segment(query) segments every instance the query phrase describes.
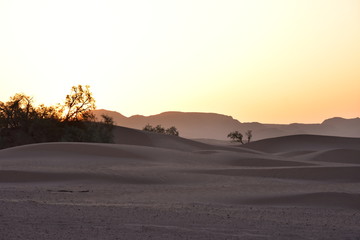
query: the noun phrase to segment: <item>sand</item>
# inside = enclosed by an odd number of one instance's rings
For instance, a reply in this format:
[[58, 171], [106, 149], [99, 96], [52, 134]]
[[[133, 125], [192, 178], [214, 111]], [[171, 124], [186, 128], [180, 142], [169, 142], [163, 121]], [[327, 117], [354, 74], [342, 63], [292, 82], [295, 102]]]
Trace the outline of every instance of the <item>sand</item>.
[[269, 139], [242, 146], [226, 145], [213, 145], [176, 137], [143, 132], [138, 130], [116, 127], [115, 132], [115, 144], [77, 143], [49, 143], [28, 145], [0, 150], [0, 239], [285, 239], [360, 239], [360, 139], [303, 135]]

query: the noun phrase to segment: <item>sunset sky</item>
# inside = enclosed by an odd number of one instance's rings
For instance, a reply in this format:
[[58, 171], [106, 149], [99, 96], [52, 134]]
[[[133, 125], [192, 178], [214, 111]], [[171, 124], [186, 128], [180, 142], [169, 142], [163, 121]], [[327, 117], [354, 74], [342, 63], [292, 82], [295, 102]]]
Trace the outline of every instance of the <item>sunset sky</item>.
[[293, 122], [318, 123], [327, 118], [338, 116], [347, 118], [360, 117], [360, 0], [354, 0], [208, 0], [118, 1], [64, 0], [58, 1], [0, 0], [0, 101], [7, 101], [10, 96], [20, 92], [33, 96], [37, 103], [54, 104], [63, 101], [71, 86], [81, 84], [90, 85], [98, 107], [116, 111], [128, 116], [136, 114], [151, 115], [166, 111], [213, 112], [230, 115], [242, 122], [255, 121], [266, 123], [289, 123]]

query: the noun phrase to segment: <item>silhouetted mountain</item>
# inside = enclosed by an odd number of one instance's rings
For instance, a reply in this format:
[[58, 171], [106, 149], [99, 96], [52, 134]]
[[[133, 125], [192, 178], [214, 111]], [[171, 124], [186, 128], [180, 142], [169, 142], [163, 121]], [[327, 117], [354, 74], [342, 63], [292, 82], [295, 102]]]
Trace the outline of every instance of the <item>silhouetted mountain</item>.
[[321, 125], [325, 127], [329, 132], [329, 134], [337, 136], [337, 135], [342, 136], [347, 136], [358, 137], [360, 134], [360, 118], [347, 119], [336, 117], [337, 118], [333, 118], [325, 120]]
[[248, 123], [242, 123], [230, 116], [220, 114], [212, 113], [182, 112], [166, 112], [155, 115], [148, 116], [136, 115], [130, 117], [126, 117], [119, 113], [114, 111], [102, 110], [94, 110], [96, 116], [103, 114], [111, 116], [114, 120], [116, 125], [138, 129], [142, 129], [147, 123], [154, 126], [161, 125], [166, 128], [174, 126], [178, 129], [182, 137], [194, 139], [210, 139], [227, 140], [227, 133], [237, 130], [243, 133], [247, 130], [253, 130], [253, 140], [299, 134], [311, 134], [350, 137], [360, 137], [360, 118], [349, 119], [337, 118], [326, 119], [322, 124], [301, 124], [297, 123], [291, 124], [264, 124], [256, 122]]

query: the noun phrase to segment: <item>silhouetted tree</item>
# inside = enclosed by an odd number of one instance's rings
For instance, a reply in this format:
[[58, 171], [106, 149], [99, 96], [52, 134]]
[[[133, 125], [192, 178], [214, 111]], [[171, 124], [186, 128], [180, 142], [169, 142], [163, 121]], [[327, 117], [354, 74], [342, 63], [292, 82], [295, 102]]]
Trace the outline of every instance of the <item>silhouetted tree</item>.
[[37, 107], [34, 107], [32, 98], [23, 94], [16, 94], [6, 103], [0, 101], [0, 148], [16, 146], [30, 143], [64, 141], [91, 142], [112, 142], [113, 137], [112, 132], [114, 124], [113, 120], [110, 116], [103, 115], [101, 121], [97, 121], [91, 112], [95, 107], [95, 99], [93, 98], [88, 86], [79, 85], [76, 87], [72, 87], [70, 94], [66, 96], [66, 100], [64, 105], [58, 105], [47, 107], [42, 104]]
[[151, 132], [155, 132], [155, 129], [149, 124], [148, 124], [141, 130]]
[[247, 137], [247, 141], [249, 144], [252, 138], [252, 130], [247, 130], [245, 133], [245, 134]]
[[54, 106], [45, 106], [43, 103], [36, 108], [36, 110], [38, 118], [43, 119], [54, 119], [60, 121], [63, 119], [63, 115], [64, 107], [59, 104], [58, 104]]
[[66, 113], [64, 120], [65, 121], [74, 121], [94, 119], [94, 115], [90, 112], [95, 109], [95, 100], [92, 95], [92, 94], [89, 89], [90, 88], [87, 84], [84, 88], [81, 84], [77, 86], [73, 86], [70, 94], [66, 96], [65, 104], [64, 106], [64, 110]]
[[104, 114], [102, 114], [101, 117], [103, 118], [102, 122], [107, 125], [112, 127], [114, 126], [114, 122], [113, 118], [108, 115]]
[[163, 134], [170, 135], [179, 136], [179, 133], [175, 126], [173, 126], [167, 129], [164, 128], [160, 125], [156, 125], [158, 126], [154, 127], [149, 124], [148, 124], [141, 130], [145, 131], [158, 133]]
[[157, 125], [155, 128], [155, 132], [157, 133], [164, 134], [165, 133], [165, 129], [160, 125]]
[[165, 132], [168, 136], [169, 135], [179, 136], [179, 133], [176, 127], [174, 126], [171, 127], [165, 130]]
[[32, 98], [23, 94], [17, 94], [10, 98], [10, 101], [6, 102], [7, 103], [0, 102], [0, 128], [17, 128], [26, 125], [32, 119], [34, 119], [38, 116], [32, 104], [33, 102]]
[[237, 142], [241, 142], [239, 143], [244, 144], [243, 141], [243, 137], [242, 133], [241, 133], [238, 131], [233, 131], [235, 132], [230, 132], [227, 136], [227, 137], [232, 139], [232, 141]]

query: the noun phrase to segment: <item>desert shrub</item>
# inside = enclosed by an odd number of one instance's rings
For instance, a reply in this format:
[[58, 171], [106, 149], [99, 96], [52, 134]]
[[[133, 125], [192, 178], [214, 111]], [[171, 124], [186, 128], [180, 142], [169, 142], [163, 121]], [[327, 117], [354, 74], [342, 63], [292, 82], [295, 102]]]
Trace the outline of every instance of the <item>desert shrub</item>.
[[[241, 132], [237, 131], [232, 131], [234, 132], [231, 132], [226, 136], [231, 139], [232, 142], [241, 142], [239, 143], [244, 144], [243, 138], [243, 134]], [[245, 134], [247, 138], [247, 142], [248, 144], [251, 140], [252, 136], [252, 130], [247, 130], [245, 133]]]
[[177, 129], [175, 129], [177, 128], [173, 126], [165, 130], [165, 132], [168, 136], [169, 135], [179, 136], [179, 133]]
[[149, 124], [148, 124], [142, 129], [143, 131], [154, 132], [156, 133], [170, 135], [179, 136], [179, 132], [175, 126], [173, 126], [169, 128], [166, 129], [161, 126], [162, 125], [156, 125], [158, 126], [154, 127]]
[[151, 132], [155, 132], [155, 129], [149, 124], [148, 124], [141, 130]]

